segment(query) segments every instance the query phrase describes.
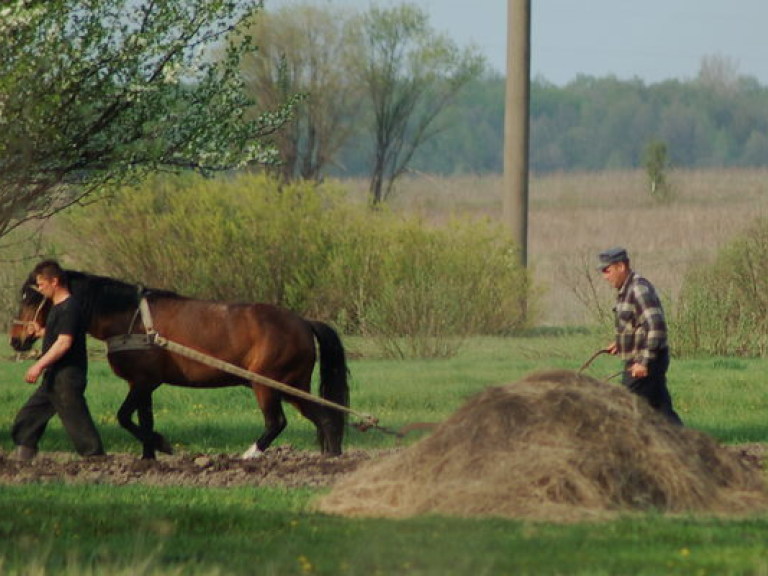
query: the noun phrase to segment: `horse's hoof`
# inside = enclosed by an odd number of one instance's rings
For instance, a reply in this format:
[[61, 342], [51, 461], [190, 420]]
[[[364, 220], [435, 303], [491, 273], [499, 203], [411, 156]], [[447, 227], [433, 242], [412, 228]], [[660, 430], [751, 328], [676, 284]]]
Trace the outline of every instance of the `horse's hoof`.
[[253, 444], [241, 455], [241, 459], [245, 460], [261, 458], [265, 453], [259, 449], [257, 444]]
[[168, 455], [173, 455], [173, 449], [169, 441], [162, 436], [156, 444], [156, 449], [161, 452]]
[[138, 472], [145, 472], [154, 468], [157, 462], [154, 458], [143, 457], [139, 460], [135, 461], [131, 466], [131, 470]]

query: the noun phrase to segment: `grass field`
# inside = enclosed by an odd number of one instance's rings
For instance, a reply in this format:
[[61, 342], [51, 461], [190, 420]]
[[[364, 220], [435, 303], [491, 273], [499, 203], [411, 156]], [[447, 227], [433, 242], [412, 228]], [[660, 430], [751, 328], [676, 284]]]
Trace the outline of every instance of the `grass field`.
[[[768, 171], [761, 169], [701, 169], [670, 171], [670, 179], [675, 198], [667, 204], [656, 201], [649, 195], [644, 170], [572, 174], [531, 175], [529, 189], [528, 262], [542, 295], [540, 323], [553, 326], [580, 325], [594, 321], [594, 317], [574, 293], [585, 287], [585, 269], [593, 275], [595, 254], [606, 248], [620, 244], [628, 248], [635, 268], [654, 282], [670, 306], [676, 297], [686, 268], [701, 259], [709, 259], [725, 244], [757, 218], [768, 215]], [[395, 208], [409, 213], [418, 212], [428, 221], [444, 221], [455, 215], [471, 215], [500, 221], [502, 214], [503, 182], [500, 176], [438, 178], [427, 175], [417, 175], [402, 181], [391, 203]], [[600, 295], [610, 301], [611, 291], [594, 275]]]
[[[422, 517], [406, 520], [350, 520], [311, 512], [311, 504], [319, 491], [244, 488], [218, 489], [58, 485], [0, 486], [0, 573], [24, 575], [318, 574], [383, 575], [667, 574], [768, 575], [768, 513], [740, 519], [666, 516], [651, 513], [598, 524], [557, 525], [496, 518], [473, 519]], [[372, 357], [366, 341], [347, 339], [351, 358], [353, 408], [376, 415], [384, 426], [397, 427], [416, 421], [440, 421], [455, 411], [468, 396], [488, 386], [512, 382], [536, 370], [556, 368], [576, 369], [611, 337], [605, 331], [581, 329], [595, 318], [576, 295], [599, 250], [619, 243], [629, 248], [636, 268], [652, 280], [672, 303], [688, 264], [708, 258], [768, 208], [768, 174], [765, 170], [673, 172], [674, 202], [656, 204], [646, 192], [643, 172], [533, 176], [530, 191], [529, 262], [542, 295], [540, 328], [526, 337], [472, 339], [454, 359], [393, 361]], [[673, 359], [669, 382], [678, 411], [687, 425], [705, 432], [724, 443], [768, 443], [768, 360], [723, 358]], [[161, 387], [155, 395], [156, 425], [182, 453], [242, 452], [260, 432], [262, 423], [251, 393], [243, 389], [198, 391]], [[419, 175], [403, 182], [392, 204], [396, 209], [421, 213], [427, 221], [443, 221], [456, 214], [495, 219], [501, 214], [501, 179], [497, 177], [437, 178]], [[94, 359], [90, 375], [89, 402], [109, 451], [139, 454], [139, 446], [118, 425], [114, 416], [127, 387], [114, 377], [102, 359]], [[32, 390], [22, 380], [26, 364], [0, 361], [0, 448], [6, 453], [12, 446], [7, 433], [15, 413]], [[288, 407], [289, 427], [277, 442], [314, 450], [314, 429]], [[379, 433], [350, 430], [346, 447], [369, 449], [393, 446], [395, 440]], [[51, 423], [41, 448], [50, 452], [71, 450], [59, 423]], [[601, 357], [589, 372], [602, 378], [619, 370], [615, 359]], [[612, 293], [596, 279], [600, 297], [610, 306]]]
[[[0, 487], [0, 571], [4, 574], [413, 574], [756, 574], [768, 574], [768, 513], [740, 519], [665, 516], [651, 513], [598, 524], [557, 525], [504, 519], [422, 517], [405, 520], [345, 519], [312, 512], [310, 506], [318, 491], [244, 488], [218, 489], [56, 484]], [[527, 337], [472, 339], [457, 357], [447, 360], [392, 361], [365, 357], [366, 342], [350, 338], [353, 407], [377, 415], [384, 425], [396, 427], [412, 421], [442, 421], [471, 395], [487, 386], [512, 382], [531, 372], [552, 368], [576, 369], [605, 342], [605, 334], [583, 330], [541, 331]], [[768, 361], [705, 358], [674, 361], [669, 375], [676, 405], [687, 425], [703, 430], [725, 443], [765, 442], [768, 437], [768, 390], [763, 383]], [[156, 394], [157, 424], [179, 451], [216, 453], [242, 450], [262, 427], [251, 396], [247, 390], [194, 391], [162, 386]], [[138, 446], [116, 423], [113, 415], [125, 392], [125, 385], [113, 377], [102, 360], [95, 359], [92, 366], [89, 399], [109, 450], [139, 453]], [[0, 423], [4, 430], [31, 389], [21, 380], [25, 363], [3, 362]], [[313, 449], [313, 430], [289, 407], [289, 427], [279, 441], [303, 449]], [[395, 440], [379, 433], [351, 431], [347, 446], [360, 448], [391, 447]], [[58, 422], [53, 422], [44, 439], [42, 450], [71, 450]], [[602, 378], [617, 371], [617, 360], [601, 356], [588, 371]], [[12, 448], [6, 434], [0, 440], [3, 451]]]

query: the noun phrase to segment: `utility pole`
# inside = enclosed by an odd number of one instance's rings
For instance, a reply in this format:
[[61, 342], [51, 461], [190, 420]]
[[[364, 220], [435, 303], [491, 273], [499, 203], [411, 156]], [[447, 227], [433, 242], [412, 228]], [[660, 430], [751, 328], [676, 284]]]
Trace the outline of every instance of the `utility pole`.
[[520, 251], [520, 261], [523, 267], [527, 267], [528, 235], [528, 184], [530, 81], [530, 34], [531, 0], [508, 0], [507, 15], [507, 65], [504, 140], [504, 179], [503, 210], [504, 220], [509, 226]]

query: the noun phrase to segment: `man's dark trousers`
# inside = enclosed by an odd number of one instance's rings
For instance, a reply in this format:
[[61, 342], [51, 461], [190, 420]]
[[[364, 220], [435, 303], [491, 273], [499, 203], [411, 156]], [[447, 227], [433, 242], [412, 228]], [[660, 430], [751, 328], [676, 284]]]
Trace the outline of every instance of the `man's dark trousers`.
[[665, 416], [671, 422], [678, 425], [682, 425], [682, 421], [673, 408], [671, 396], [668, 390], [666, 375], [670, 361], [668, 348], [665, 348], [658, 353], [656, 358], [650, 361], [648, 367], [648, 376], [643, 378], [633, 378], [628, 370], [634, 364], [634, 360], [627, 361], [622, 377], [622, 383], [632, 392], [646, 399], [651, 406]]
[[19, 411], [13, 424], [11, 434], [15, 444], [28, 447], [37, 450], [38, 444], [51, 418], [58, 414], [66, 431], [71, 439], [77, 452], [83, 456], [103, 455], [104, 452], [100, 436], [90, 414], [84, 394], [87, 382], [85, 373], [81, 368], [69, 366], [54, 370], [47, 370], [42, 383]]

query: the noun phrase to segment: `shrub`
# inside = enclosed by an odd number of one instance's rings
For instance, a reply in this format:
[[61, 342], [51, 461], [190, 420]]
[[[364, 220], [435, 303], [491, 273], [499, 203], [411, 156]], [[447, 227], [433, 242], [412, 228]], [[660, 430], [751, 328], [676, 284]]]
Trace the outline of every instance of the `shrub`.
[[269, 302], [295, 310], [300, 314], [332, 322], [345, 332], [377, 337], [387, 355], [431, 356], [452, 354], [466, 335], [506, 332], [522, 327], [527, 318], [522, 305], [530, 298], [527, 274], [514, 260], [515, 249], [501, 229], [480, 221], [456, 221], [444, 227], [428, 227], [415, 218], [403, 218], [384, 209], [375, 211], [349, 201], [337, 186], [299, 183], [283, 186], [261, 175], [212, 180], [190, 175], [179, 177], [156, 177], [140, 187], [123, 189], [107, 201], [71, 214], [66, 221], [70, 244], [76, 245], [80, 268], [202, 298]]
[[454, 353], [466, 335], [497, 333], [520, 327], [525, 323], [524, 295], [528, 294], [526, 277], [516, 262], [515, 251], [500, 230], [470, 222], [455, 222], [445, 228], [433, 230], [426, 228], [414, 220], [401, 223], [398, 236], [390, 241], [382, 263], [383, 282], [377, 298], [369, 306], [364, 321], [365, 332], [375, 335], [389, 355], [402, 357], [411, 354], [421, 356], [450, 355]]
[[720, 251], [713, 263], [696, 266], [687, 272], [676, 308], [673, 326], [676, 347], [680, 353], [751, 356], [765, 356], [768, 350], [768, 220], [762, 219], [746, 230], [744, 234]]
[[323, 246], [324, 213], [323, 198], [332, 199], [332, 194], [316, 195], [309, 185], [289, 187], [278, 193], [275, 186], [264, 178], [242, 177], [229, 180], [208, 180], [188, 175], [176, 178], [154, 178], [141, 187], [122, 190], [108, 201], [74, 213], [70, 218], [71, 242], [76, 243], [83, 264], [102, 273], [203, 298], [265, 301], [297, 309], [304, 308], [302, 288], [317, 273], [318, 261], [316, 254]]

